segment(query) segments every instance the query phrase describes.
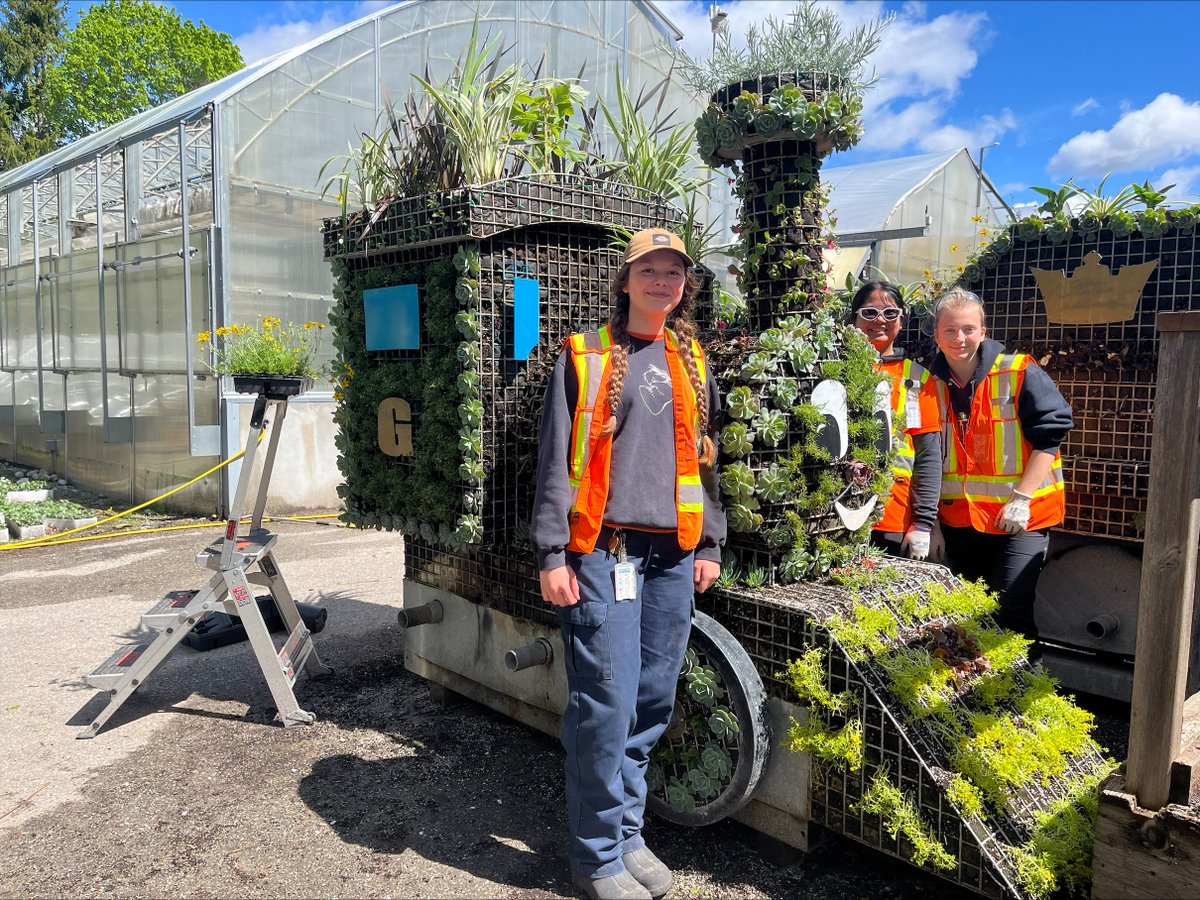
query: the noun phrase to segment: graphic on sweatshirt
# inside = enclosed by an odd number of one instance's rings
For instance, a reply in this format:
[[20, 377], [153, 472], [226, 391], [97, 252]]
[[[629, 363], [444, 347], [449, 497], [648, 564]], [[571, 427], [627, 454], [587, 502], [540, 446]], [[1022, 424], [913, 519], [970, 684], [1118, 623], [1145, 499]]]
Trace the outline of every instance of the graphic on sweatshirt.
[[639, 386], [639, 393], [648, 411], [655, 416], [659, 416], [671, 401], [670, 377], [668, 373], [651, 363], [643, 374], [643, 384]]

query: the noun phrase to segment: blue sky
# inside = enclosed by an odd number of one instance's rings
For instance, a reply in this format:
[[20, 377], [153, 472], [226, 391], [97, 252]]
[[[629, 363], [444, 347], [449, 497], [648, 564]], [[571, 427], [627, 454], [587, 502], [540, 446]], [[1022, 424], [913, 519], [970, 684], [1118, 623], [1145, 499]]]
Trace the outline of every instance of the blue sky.
[[[866, 97], [864, 142], [828, 162], [837, 165], [966, 147], [977, 157], [979, 147], [999, 142], [985, 154], [985, 170], [1010, 204], [1036, 199], [1029, 185], [1057, 185], [1069, 177], [1090, 188], [1112, 171], [1106, 192], [1132, 181], [1149, 180], [1158, 187], [1176, 181], [1175, 198], [1200, 203], [1200, 81], [1190, 47], [1200, 32], [1200, 1], [1184, 0], [1117, 2], [1113, 0], [1005, 0], [1001, 2], [862, 2], [829, 2], [850, 26], [888, 11], [897, 14], [873, 60], [880, 81]], [[185, 17], [232, 35], [248, 63], [300, 43], [388, 4], [379, 0], [163, 0]], [[683, 46], [695, 55], [706, 55], [711, 45], [707, 1], [659, 0], [657, 5], [685, 34]], [[733, 43], [743, 42], [746, 27], [768, 15], [783, 16], [796, 4], [771, 0], [731, 0], [720, 5], [728, 12]]]

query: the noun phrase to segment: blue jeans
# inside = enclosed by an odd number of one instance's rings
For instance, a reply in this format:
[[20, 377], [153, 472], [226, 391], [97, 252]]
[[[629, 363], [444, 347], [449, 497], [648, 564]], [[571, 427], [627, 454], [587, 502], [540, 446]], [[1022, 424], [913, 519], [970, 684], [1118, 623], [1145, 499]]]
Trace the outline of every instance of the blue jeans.
[[642, 832], [647, 790], [645, 777], [651, 751], [669, 724], [674, 706], [676, 686], [688, 640], [694, 602], [692, 553], [680, 550], [675, 535], [625, 530], [627, 559], [637, 568], [637, 598], [616, 602], [613, 571], [618, 559], [607, 549], [612, 530], [605, 527], [592, 554], [567, 553], [567, 561], [579, 579], [580, 603], [559, 609], [569, 693], [561, 739], [566, 752], [566, 793], [570, 842], [568, 855], [573, 871], [585, 877], [602, 878], [623, 871], [622, 854], [644, 847]]

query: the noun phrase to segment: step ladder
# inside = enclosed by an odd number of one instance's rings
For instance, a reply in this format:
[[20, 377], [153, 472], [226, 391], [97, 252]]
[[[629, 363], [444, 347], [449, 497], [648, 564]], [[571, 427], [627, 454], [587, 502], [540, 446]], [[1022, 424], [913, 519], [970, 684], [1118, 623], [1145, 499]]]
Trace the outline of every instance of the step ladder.
[[[140, 617], [145, 637], [119, 648], [84, 679], [90, 686], [110, 694], [109, 701], [97, 717], [78, 734], [77, 738], [92, 738], [201, 620], [211, 613], [223, 612], [240, 618], [278, 710], [278, 717], [285, 726], [310, 724], [316, 717], [299, 706], [292, 689], [301, 670], [311, 677], [333, 673], [320, 660], [274, 555], [278, 536], [261, 527], [267, 492], [287, 408], [288, 394], [259, 393], [255, 401], [240, 475], [224, 535], [196, 554], [197, 565], [214, 572], [203, 589], [170, 591]], [[238, 533], [256, 453], [269, 428], [270, 434], [249, 530]], [[286, 636], [277, 648], [254, 596], [253, 586], [267, 587], [285, 625]], [[265, 414], [274, 405], [272, 420]]]

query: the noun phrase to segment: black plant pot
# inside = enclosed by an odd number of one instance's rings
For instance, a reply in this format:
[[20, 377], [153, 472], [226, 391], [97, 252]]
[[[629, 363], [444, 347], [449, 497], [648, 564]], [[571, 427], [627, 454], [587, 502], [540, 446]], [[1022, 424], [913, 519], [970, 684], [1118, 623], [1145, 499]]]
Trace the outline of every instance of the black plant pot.
[[306, 376], [294, 375], [245, 374], [233, 376], [234, 388], [238, 393], [260, 394], [271, 400], [281, 400], [300, 395], [313, 386], [313, 378]]

